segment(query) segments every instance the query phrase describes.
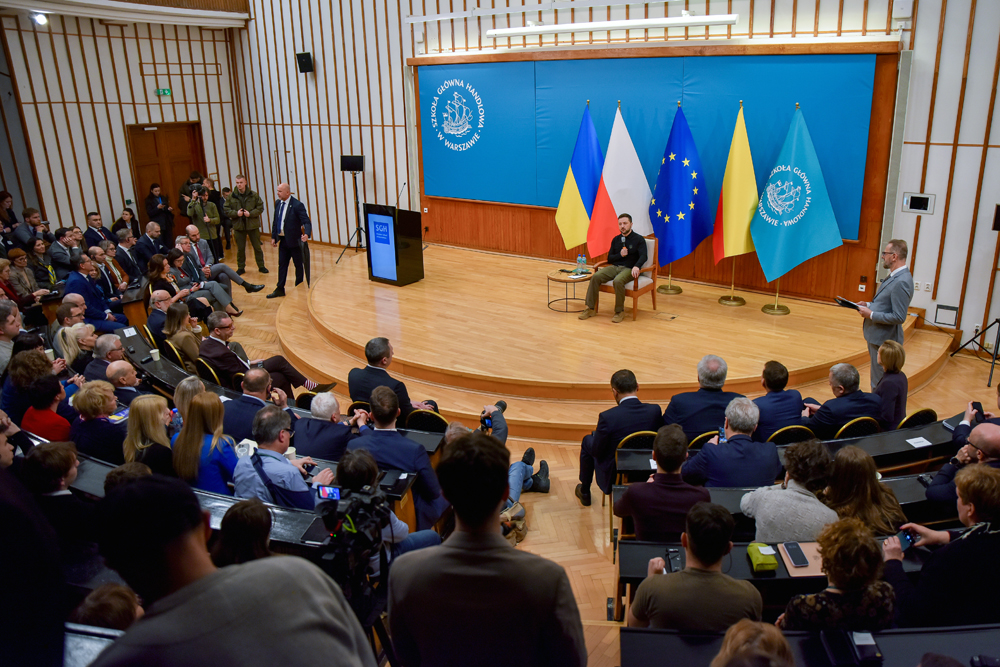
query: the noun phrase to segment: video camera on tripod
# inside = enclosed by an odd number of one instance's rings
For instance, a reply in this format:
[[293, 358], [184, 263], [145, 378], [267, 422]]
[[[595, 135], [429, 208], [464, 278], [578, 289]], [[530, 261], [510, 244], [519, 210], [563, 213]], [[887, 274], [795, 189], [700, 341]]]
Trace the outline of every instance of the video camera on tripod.
[[337, 496], [316, 505], [316, 512], [322, 519], [329, 535], [321, 547], [325, 569], [344, 589], [345, 594], [350, 598], [348, 588], [355, 580], [364, 579], [364, 571], [372, 555], [376, 554], [382, 545], [382, 528], [389, 524], [390, 506], [383, 492], [377, 487], [366, 486], [361, 491], [355, 492], [339, 488]]

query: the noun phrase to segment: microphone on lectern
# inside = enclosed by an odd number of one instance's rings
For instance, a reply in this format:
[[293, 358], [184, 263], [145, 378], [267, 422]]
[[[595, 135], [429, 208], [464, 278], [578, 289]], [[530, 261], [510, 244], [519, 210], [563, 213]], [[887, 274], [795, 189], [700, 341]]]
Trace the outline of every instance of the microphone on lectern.
[[407, 182], [404, 181], [404, 182], [397, 196], [395, 207], [398, 208], [399, 199], [400, 199], [402, 191], [406, 186]]

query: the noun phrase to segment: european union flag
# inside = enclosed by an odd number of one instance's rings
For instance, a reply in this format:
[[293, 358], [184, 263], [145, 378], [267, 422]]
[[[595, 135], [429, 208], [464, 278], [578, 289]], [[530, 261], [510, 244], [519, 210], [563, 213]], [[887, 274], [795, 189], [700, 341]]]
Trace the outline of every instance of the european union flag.
[[769, 175], [750, 226], [750, 231], [762, 269], [768, 282], [772, 282], [808, 259], [842, 245], [842, 239], [825, 184], [823, 174], [801, 110], [797, 108], [776, 164]]
[[663, 266], [682, 258], [693, 252], [702, 241], [713, 233], [715, 210], [709, 203], [700, 158], [687, 122], [682, 110], [678, 108], [670, 133], [653, 192], [649, 213], [659, 245], [659, 264]]

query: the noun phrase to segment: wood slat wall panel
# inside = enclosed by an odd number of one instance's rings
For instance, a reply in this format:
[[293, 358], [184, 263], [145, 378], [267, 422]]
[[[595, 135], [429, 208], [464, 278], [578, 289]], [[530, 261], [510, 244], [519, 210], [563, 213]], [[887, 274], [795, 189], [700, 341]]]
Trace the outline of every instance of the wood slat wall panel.
[[154, 6], [179, 8], [206, 11], [219, 11], [241, 13], [249, 13], [249, 0], [128, 0], [128, 2], [136, 4]]

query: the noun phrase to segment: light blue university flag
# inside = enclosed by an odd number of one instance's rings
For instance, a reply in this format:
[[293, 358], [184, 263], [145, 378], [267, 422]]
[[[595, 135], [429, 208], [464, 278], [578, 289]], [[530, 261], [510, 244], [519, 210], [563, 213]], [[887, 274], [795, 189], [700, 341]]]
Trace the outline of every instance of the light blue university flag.
[[756, 212], [751, 222], [750, 231], [762, 269], [768, 282], [772, 282], [805, 261], [841, 245], [842, 239], [825, 184], [821, 168], [801, 110], [797, 108], [777, 161], [762, 191]]

